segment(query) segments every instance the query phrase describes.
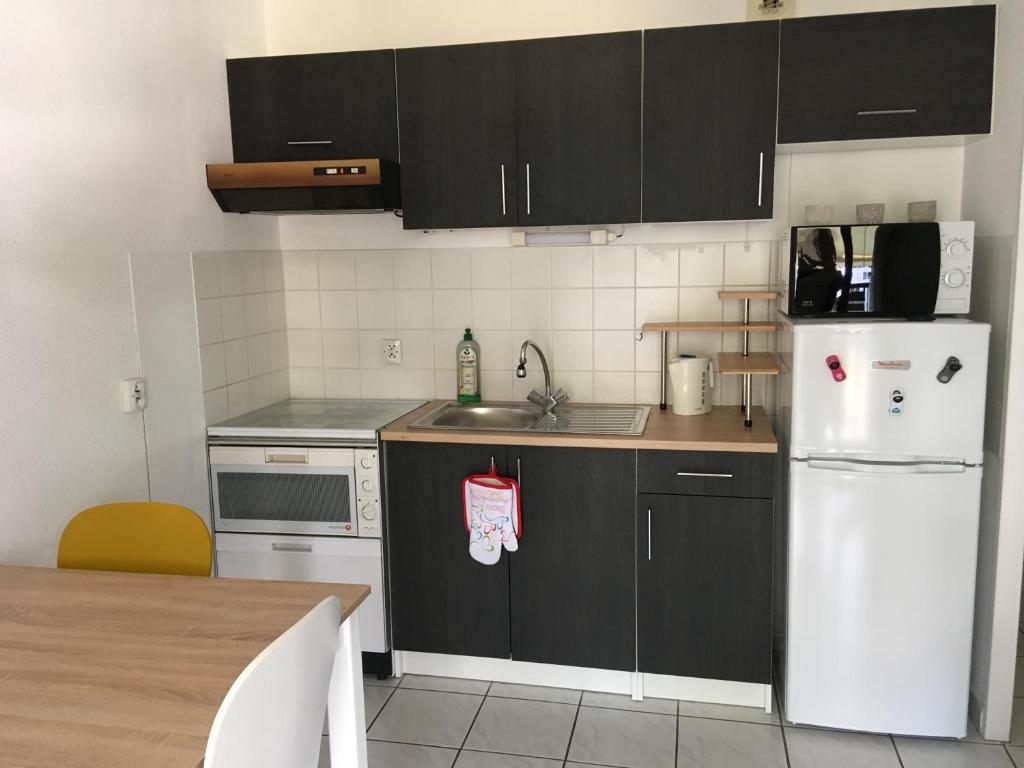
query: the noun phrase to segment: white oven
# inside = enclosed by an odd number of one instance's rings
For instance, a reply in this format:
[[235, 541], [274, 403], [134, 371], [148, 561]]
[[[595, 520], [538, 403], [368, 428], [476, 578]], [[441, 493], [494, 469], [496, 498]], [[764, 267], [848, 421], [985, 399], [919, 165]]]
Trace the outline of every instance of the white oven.
[[305, 534], [329, 536], [381, 537], [377, 449], [243, 446], [217, 446], [209, 448], [215, 531], [219, 532]]

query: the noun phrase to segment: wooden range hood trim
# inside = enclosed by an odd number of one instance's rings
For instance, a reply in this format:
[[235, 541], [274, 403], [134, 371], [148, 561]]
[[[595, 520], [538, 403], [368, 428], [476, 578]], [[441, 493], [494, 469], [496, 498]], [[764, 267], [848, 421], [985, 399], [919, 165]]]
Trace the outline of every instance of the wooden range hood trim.
[[[381, 171], [379, 158], [353, 159], [213, 164], [206, 165], [209, 190], [269, 188], [337, 187], [352, 186], [379, 186], [381, 182]], [[367, 173], [351, 174], [315, 175], [314, 168], [364, 166]]]

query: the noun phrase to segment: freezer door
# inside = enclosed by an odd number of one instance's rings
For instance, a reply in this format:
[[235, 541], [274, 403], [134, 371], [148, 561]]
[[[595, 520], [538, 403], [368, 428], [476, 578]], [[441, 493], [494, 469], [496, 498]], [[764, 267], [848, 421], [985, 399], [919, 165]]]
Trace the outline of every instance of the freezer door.
[[881, 471], [813, 468], [791, 461], [785, 699], [787, 717], [796, 723], [888, 733], [959, 737], [966, 734], [981, 469], [968, 467], [958, 472], [911, 473], [900, 467]]
[[[956, 320], [928, 322], [907, 322], [802, 324], [792, 325], [792, 358], [785, 387], [792, 411], [791, 456], [798, 458], [829, 452], [880, 457], [945, 457], [981, 463], [989, 325]], [[944, 384], [936, 378], [951, 356], [958, 359], [962, 367]], [[840, 366], [834, 371], [829, 366], [830, 359]]]

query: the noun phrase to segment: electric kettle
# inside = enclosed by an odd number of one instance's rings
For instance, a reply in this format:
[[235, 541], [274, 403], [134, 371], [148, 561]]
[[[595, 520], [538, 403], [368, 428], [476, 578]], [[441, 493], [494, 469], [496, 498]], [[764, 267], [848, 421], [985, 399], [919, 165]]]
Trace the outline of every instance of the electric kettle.
[[674, 414], [688, 416], [707, 414], [712, 410], [711, 390], [714, 386], [714, 371], [712, 359], [706, 355], [692, 354], [682, 354], [668, 364], [673, 392], [672, 410]]

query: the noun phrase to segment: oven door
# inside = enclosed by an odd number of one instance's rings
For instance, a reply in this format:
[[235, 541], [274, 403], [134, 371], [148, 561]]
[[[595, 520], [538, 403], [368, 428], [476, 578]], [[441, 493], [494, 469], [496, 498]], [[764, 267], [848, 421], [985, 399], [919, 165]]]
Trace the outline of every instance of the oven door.
[[936, 222], [868, 225], [812, 226], [794, 227], [791, 234], [788, 315], [817, 316], [929, 317], [935, 314], [941, 268], [941, 242], [939, 226]]
[[217, 446], [209, 448], [215, 531], [314, 534], [340, 536], [357, 536], [354, 453], [353, 449], [312, 449], [288, 447], [237, 447]]

